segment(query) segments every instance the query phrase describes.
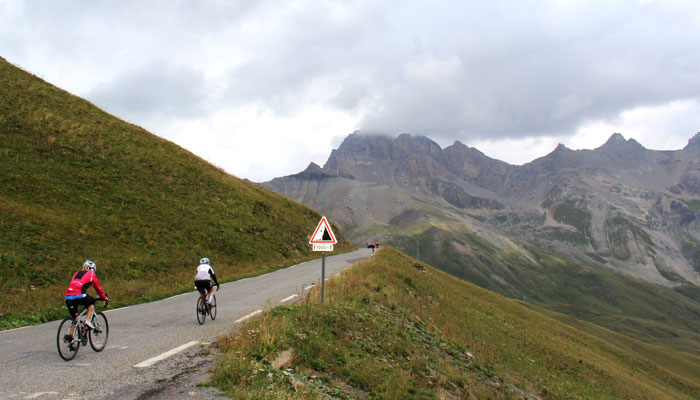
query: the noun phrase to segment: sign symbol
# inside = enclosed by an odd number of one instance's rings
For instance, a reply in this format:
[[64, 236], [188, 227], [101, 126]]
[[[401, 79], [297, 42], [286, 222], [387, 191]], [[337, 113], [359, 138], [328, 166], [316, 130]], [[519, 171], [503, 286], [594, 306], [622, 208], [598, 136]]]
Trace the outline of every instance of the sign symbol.
[[322, 236], [322, 240], [325, 241], [333, 241], [330, 234], [329, 234], [327, 229], [324, 229], [324, 232]]

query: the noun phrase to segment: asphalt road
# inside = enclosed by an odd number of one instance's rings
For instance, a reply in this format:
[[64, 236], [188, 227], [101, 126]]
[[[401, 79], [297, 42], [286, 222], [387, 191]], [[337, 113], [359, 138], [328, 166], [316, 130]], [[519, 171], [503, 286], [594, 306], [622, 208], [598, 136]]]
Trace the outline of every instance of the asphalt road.
[[[261, 309], [278, 305], [282, 302], [292, 302], [310, 286], [321, 284], [321, 258], [260, 276], [227, 283], [217, 293], [218, 313], [215, 321], [208, 320], [201, 326], [196, 322], [195, 306], [198, 294], [194, 291], [155, 302], [106, 311], [110, 326], [109, 345], [100, 353], [93, 352], [89, 345], [81, 348], [73, 361], [66, 362], [59, 357], [56, 347], [56, 332], [60, 321], [0, 332], [0, 399], [149, 398], [147, 391], [154, 381], [163, 380], [182, 370], [182, 354], [201, 352], [202, 346], [214, 341], [218, 337], [237, 328], [241, 319]], [[361, 249], [353, 252], [326, 257], [326, 279], [357, 262], [370, 256], [369, 250]], [[157, 362], [152, 360], [182, 345], [188, 345], [187, 349], [179, 354]], [[103, 282], [103, 286], [108, 290], [110, 282]]]

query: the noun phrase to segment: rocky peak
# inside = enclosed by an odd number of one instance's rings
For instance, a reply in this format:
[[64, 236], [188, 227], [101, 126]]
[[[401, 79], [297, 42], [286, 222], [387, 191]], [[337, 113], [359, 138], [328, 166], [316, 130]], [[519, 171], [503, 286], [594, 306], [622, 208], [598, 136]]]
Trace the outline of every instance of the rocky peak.
[[427, 157], [437, 157], [442, 151], [441, 147], [436, 143], [430, 139], [424, 136], [412, 136], [414, 135], [404, 133], [398, 136], [393, 143], [393, 157], [416, 157], [420, 158]]
[[450, 153], [463, 154], [467, 154], [479, 157], [483, 157], [488, 158], [484, 153], [475, 148], [467, 146], [459, 141], [455, 141], [453, 144], [445, 148], [444, 151]]
[[515, 169], [516, 167], [502, 161], [490, 158], [477, 149], [465, 145], [459, 141], [455, 141], [454, 143], [443, 150], [439, 157], [440, 163], [455, 175], [467, 182], [474, 183], [484, 188], [494, 191], [499, 191], [502, 187], [509, 173]]
[[543, 158], [547, 160], [562, 160], [576, 153], [575, 151], [568, 148], [563, 144], [559, 143], [555, 149], [550, 153]]
[[[304, 180], [315, 180], [328, 178], [337, 176], [323, 170], [320, 166], [313, 162], [311, 162], [305, 170], [296, 174], [288, 176], [287, 178], [296, 178]], [[273, 182], [278, 179], [280, 178], [274, 178]]]
[[320, 166], [313, 162], [312, 161], [304, 171], [301, 172], [305, 173], [322, 173], [324, 172]]
[[538, 171], [534, 173], [543, 173], [541, 172], [553, 173], [565, 171], [571, 171], [580, 168], [581, 162], [577, 156], [577, 152], [568, 148], [560, 142], [555, 149], [550, 153], [522, 166], [521, 172]]
[[689, 139], [688, 143], [684, 148], [684, 150], [700, 150], [700, 132], [698, 132], [690, 139]]
[[606, 143], [602, 147], [608, 146], [612, 146], [626, 143], [626, 139], [624, 137], [621, 133], [613, 133]]
[[377, 156], [386, 155], [392, 140], [390, 137], [384, 135], [367, 133], [356, 131], [345, 138], [337, 150], [342, 153], [349, 154], [362, 154], [368, 156], [379, 155]]
[[596, 150], [613, 151], [637, 151], [646, 149], [638, 142], [632, 138], [626, 140], [622, 134], [618, 133], [614, 133], [608, 140], [608, 141]]
[[344, 139], [340, 146], [332, 151], [323, 168], [325, 171], [347, 177], [355, 177], [357, 171], [353, 172], [355, 165], [371, 163], [376, 160], [386, 160], [390, 158], [391, 154], [392, 138], [383, 135], [367, 133], [356, 131]]
[[561, 154], [569, 150], [564, 144], [561, 143], [560, 142], [552, 153], [553, 154]]

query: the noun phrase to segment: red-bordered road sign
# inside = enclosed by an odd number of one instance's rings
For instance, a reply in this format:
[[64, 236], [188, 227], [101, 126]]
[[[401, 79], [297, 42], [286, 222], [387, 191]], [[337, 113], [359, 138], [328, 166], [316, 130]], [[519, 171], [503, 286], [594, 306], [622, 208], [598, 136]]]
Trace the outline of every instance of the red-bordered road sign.
[[323, 216], [309, 242], [311, 244], [336, 244], [337, 240], [332, 230], [328, 221], [325, 216]]

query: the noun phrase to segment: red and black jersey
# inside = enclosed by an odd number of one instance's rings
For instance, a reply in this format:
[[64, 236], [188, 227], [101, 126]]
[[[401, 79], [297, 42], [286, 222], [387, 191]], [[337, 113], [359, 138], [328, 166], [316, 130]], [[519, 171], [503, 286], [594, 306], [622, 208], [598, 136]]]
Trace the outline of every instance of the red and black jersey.
[[89, 270], [83, 270], [77, 272], [74, 274], [69, 286], [66, 291], [65, 296], [67, 297], [77, 298], [84, 297], [88, 288], [93, 284], [98, 294], [101, 299], [106, 299], [107, 297], [101, 286], [95, 273]]

